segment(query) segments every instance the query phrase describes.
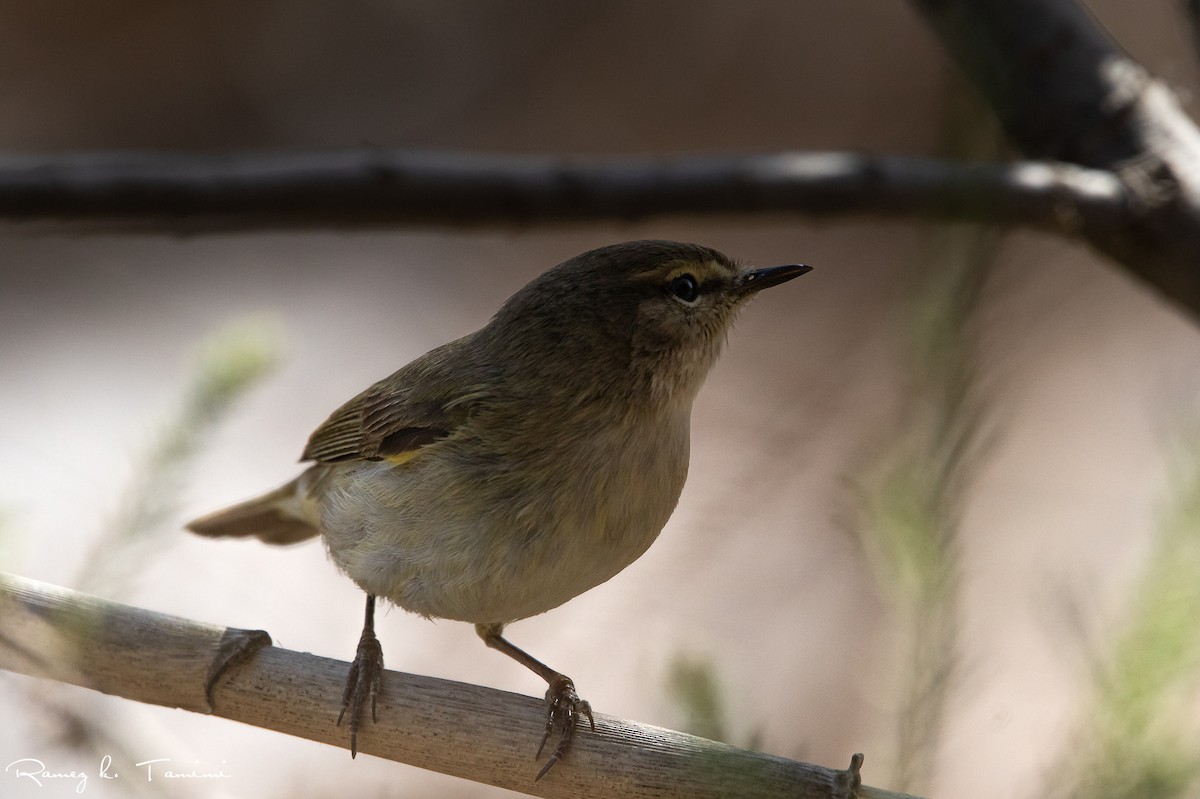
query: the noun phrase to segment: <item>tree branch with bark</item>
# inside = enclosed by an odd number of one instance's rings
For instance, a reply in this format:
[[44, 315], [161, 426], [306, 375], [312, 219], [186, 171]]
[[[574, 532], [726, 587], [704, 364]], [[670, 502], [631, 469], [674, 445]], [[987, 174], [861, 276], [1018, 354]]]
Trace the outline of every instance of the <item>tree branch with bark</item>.
[[253, 153], [209, 156], [174, 154], [79, 154], [53, 158], [0, 159], [0, 216], [15, 220], [90, 220], [142, 224], [188, 232], [233, 228], [539, 224], [570, 221], [631, 220], [670, 214], [768, 214], [922, 216], [953, 220], [1029, 226], [1068, 235], [1119, 227], [1130, 213], [1124, 188], [1112, 174], [1061, 163], [964, 164], [929, 158], [838, 152], [787, 152], [747, 155], [640, 158], [573, 158], [373, 149], [283, 154]]
[[[855, 755], [848, 770], [830, 769], [745, 750], [681, 733], [596, 714], [596, 732], [578, 735], [566, 760], [539, 782], [533, 756], [546, 713], [542, 700], [478, 686], [390, 671], [384, 675], [377, 720], [358, 734], [361, 752], [537, 796], [576, 799], [619, 796], [629, 799], [710, 797], [842, 799], [903, 799], [903, 795], [860, 785], [861, 755]], [[335, 726], [348, 663], [273, 647], [266, 633], [215, 626], [145, 610], [20, 577], [0, 574], [0, 669], [60, 681], [138, 701], [210, 714], [344, 748], [350, 741], [345, 729]]]
[[1186, 114], [1176, 93], [1129, 57], [1086, 9], [1072, 0], [913, 0], [976, 89], [984, 96], [1012, 142], [1030, 158], [1047, 158], [1105, 171], [1121, 183], [1129, 204], [1125, 223], [1107, 230], [1094, 229], [1084, 236], [1095, 247], [1193, 314], [1200, 314], [1200, 130]]
[[631, 220], [670, 214], [800, 214], [819, 217], [868, 215], [1025, 226], [1083, 239], [1194, 315], [1200, 312], [1200, 133], [1171, 89], [1130, 58], [1075, 0], [913, 0], [970, 80], [989, 103], [1013, 143], [1031, 162], [969, 164], [907, 156], [816, 152], [594, 159], [365, 149], [302, 153], [216, 155], [92, 153], [0, 159], [0, 218], [16, 221], [49, 219], [188, 233], [236, 229], [426, 225], [528, 225], [570, 221]]

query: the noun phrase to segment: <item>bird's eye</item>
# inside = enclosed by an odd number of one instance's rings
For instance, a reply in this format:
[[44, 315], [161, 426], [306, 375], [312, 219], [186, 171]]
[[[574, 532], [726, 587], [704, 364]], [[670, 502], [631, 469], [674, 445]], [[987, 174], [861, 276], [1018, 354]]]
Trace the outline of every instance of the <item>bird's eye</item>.
[[695, 277], [690, 274], [682, 274], [673, 278], [668, 285], [668, 290], [672, 295], [689, 304], [695, 302], [698, 297], [700, 292], [698, 283]]

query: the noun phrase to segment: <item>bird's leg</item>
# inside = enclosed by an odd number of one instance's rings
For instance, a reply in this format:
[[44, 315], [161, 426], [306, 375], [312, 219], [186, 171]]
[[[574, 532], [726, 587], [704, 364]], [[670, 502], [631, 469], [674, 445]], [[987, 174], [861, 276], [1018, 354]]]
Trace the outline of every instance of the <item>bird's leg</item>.
[[577, 695], [573, 681], [568, 677], [550, 668], [502, 637], [503, 625], [476, 624], [476, 631], [488, 647], [495, 649], [509, 656], [546, 680], [548, 688], [545, 698], [548, 706], [547, 722], [543, 736], [535, 757], [539, 758], [551, 735], [557, 730], [558, 736], [556, 745], [548, 760], [535, 779], [541, 779], [567, 752], [571, 744], [580, 714], [586, 715], [593, 732], [595, 725], [590, 704]]
[[350, 747], [352, 758], [356, 756], [357, 732], [361, 729], [366, 704], [369, 699], [372, 721], [376, 721], [376, 700], [381, 684], [383, 669], [382, 650], [374, 631], [375, 595], [367, 595], [364, 626], [355, 657], [351, 665], [343, 695], [342, 706], [337, 722], [338, 727], [349, 708]]

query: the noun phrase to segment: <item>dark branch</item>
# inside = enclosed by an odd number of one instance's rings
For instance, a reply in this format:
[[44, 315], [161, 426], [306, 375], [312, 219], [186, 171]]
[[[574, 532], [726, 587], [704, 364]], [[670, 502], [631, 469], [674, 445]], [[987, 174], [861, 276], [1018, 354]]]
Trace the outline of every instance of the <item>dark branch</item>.
[[914, 0], [966, 74], [986, 98], [1014, 143], [1030, 157], [1055, 159], [1112, 172], [1126, 185], [1134, 213], [1129, 224], [1089, 235], [1090, 241], [1171, 299], [1200, 314], [1200, 132], [1183, 111], [1175, 93], [1132, 61], [1088, 12], [1071, 0]]
[[1188, 25], [1191, 35], [1194, 57], [1200, 60], [1200, 0], [1178, 0], [1187, 18]]
[[0, 216], [13, 220], [118, 220], [180, 231], [288, 226], [485, 225], [594, 220], [630, 220], [665, 214], [800, 213], [821, 216], [860, 214], [970, 221], [1029, 226], [1075, 236], [1126, 224], [1128, 211], [1124, 190], [1112, 174], [1060, 164], [957, 164], [931, 159], [836, 153], [799, 153], [623, 159], [579, 159], [459, 154], [364, 149], [292, 154], [250, 154], [218, 156], [81, 154], [51, 158], [11, 158], [0, 161]]

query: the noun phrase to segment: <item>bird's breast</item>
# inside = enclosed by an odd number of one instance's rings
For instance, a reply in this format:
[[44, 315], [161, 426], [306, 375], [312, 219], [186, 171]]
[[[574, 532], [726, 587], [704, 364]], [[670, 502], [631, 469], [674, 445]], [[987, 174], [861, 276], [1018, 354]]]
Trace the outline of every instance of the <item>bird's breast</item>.
[[481, 623], [504, 623], [544, 612], [611, 578], [645, 552], [670, 517], [686, 479], [689, 454], [689, 410], [646, 418], [583, 421], [556, 432], [544, 429], [539, 446], [515, 451], [509, 439], [494, 446], [467, 435], [435, 445], [432, 451], [402, 465], [362, 464], [346, 469], [333, 484], [323, 505], [324, 536], [333, 560], [364, 589], [420, 614]]

